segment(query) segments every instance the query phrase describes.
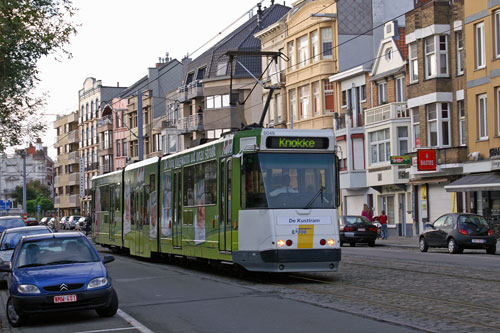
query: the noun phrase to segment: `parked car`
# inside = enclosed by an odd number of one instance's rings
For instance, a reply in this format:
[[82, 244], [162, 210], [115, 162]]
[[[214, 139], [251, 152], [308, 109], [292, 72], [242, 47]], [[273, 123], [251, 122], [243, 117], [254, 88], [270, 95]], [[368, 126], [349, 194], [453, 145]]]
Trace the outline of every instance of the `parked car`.
[[361, 216], [340, 216], [340, 243], [341, 247], [344, 243], [348, 243], [354, 247], [358, 243], [367, 243], [371, 247], [375, 246], [375, 241], [378, 235], [378, 228], [373, 224], [365, 217]]
[[492, 229], [490, 227], [484, 217], [473, 214], [451, 213], [442, 216], [432, 223], [424, 225], [424, 230], [419, 239], [419, 248], [421, 252], [427, 252], [429, 247], [447, 247], [449, 252], [453, 254], [458, 253], [462, 253], [464, 249], [486, 249], [487, 254], [495, 254], [497, 241]]
[[66, 222], [68, 218], [69, 217], [66, 216], [62, 217], [59, 221], [59, 229], [64, 230], [66, 225]]
[[40, 220], [39, 225], [47, 225], [47, 221], [48, 222], [50, 218], [48, 217], [44, 217]]
[[58, 221], [57, 217], [53, 217], [47, 222], [47, 226], [52, 229], [55, 229], [56, 225], [58, 222]]
[[27, 236], [22, 238], [13, 253], [11, 265], [0, 265], [0, 271], [8, 272], [8, 298], [6, 306], [7, 319], [15, 327], [21, 326], [30, 315], [38, 313], [94, 309], [100, 317], [111, 317], [118, 311], [118, 298], [114, 289], [107, 271], [104, 265], [114, 260], [113, 256], [106, 256], [102, 259], [93, 245], [83, 234], [74, 232]]
[[22, 227], [26, 226], [26, 225], [23, 218], [18, 216], [1, 216], [0, 219], [0, 232], [2, 232], [6, 229], [14, 228], [18, 227]]
[[39, 224], [36, 218], [32, 217], [28, 217], [26, 221], [26, 225], [29, 226], [35, 226]]
[[81, 216], [72, 215], [66, 220], [65, 225], [65, 229], [68, 230], [74, 230], [78, 221], [81, 217]]
[[[24, 226], [24, 227], [13, 228], [5, 230], [2, 234], [0, 238], [0, 264], [10, 264], [11, 257], [13, 252], [19, 241], [21, 237], [29, 235], [41, 234], [52, 233], [51, 229], [46, 226], [36, 226], [28, 227]], [[5, 280], [7, 275], [5, 272], [0, 272], [0, 281]]]
[[83, 216], [78, 221], [75, 228], [78, 231], [85, 231], [86, 222], [86, 218], [87, 217]]

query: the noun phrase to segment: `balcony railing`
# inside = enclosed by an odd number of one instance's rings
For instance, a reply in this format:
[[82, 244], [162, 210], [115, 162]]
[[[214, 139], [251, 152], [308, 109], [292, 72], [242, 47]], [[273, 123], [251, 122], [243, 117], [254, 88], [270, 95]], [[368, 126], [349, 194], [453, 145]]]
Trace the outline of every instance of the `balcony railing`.
[[107, 142], [101, 141], [99, 144], [99, 148], [100, 150], [104, 150], [113, 149], [113, 146], [112, 142]]
[[177, 130], [183, 133], [187, 132], [188, 123], [187, 119], [189, 118], [181, 118], [179, 119], [178, 119], [176, 124]]
[[388, 120], [392, 120], [406, 118], [410, 118], [410, 112], [408, 108], [406, 102], [394, 102], [386, 104], [373, 108], [369, 109], [365, 111], [365, 124], [368, 125]]
[[78, 194], [72, 194], [74, 195], [70, 195], [69, 202], [72, 205], [79, 205], [80, 203], [80, 199]]
[[191, 132], [192, 131], [202, 131], [203, 129], [203, 114], [199, 113], [201, 114], [191, 115], [189, 116], [187, 120], [187, 130]]
[[77, 130], [75, 130], [68, 133], [68, 142], [71, 143], [78, 142], [80, 140], [79, 135], [79, 131]]
[[197, 80], [192, 82], [187, 86], [187, 97], [188, 99], [192, 99], [198, 97], [202, 97], [203, 95], [203, 87], [202, 82], [201, 80]]
[[75, 185], [79, 184], [80, 176], [80, 174], [75, 172], [76, 173], [71, 173], [69, 176], [69, 185]]
[[106, 126], [108, 125], [112, 125], [112, 115], [106, 115], [108, 116], [104, 116], [98, 120], [98, 127]]
[[107, 165], [101, 165], [100, 168], [100, 174], [103, 174], [108, 173], [112, 171], [113, 171], [113, 166], [111, 165], [105, 164]]
[[74, 152], [69, 153], [68, 158], [68, 163], [71, 164], [77, 163], [80, 161], [78, 160], [80, 156], [78, 151], [74, 151]]
[[187, 99], [187, 90], [188, 92], [187, 86], [182, 86], [178, 88], [178, 100], [181, 102], [185, 102]]

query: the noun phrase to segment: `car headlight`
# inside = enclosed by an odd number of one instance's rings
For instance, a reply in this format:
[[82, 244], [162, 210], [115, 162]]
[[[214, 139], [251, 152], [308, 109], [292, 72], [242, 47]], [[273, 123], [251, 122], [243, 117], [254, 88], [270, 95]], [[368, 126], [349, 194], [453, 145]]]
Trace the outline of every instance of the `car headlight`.
[[28, 294], [39, 294], [40, 292], [39, 288], [37, 286], [29, 284], [21, 284], [23, 285], [19, 285], [17, 289], [19, 293]]
[[101, 277], [93, 279], [88, 283], [87, 289], [92, 289], [102, 287], [107, 285], [108, 283], [108, 279], [105, 277]]

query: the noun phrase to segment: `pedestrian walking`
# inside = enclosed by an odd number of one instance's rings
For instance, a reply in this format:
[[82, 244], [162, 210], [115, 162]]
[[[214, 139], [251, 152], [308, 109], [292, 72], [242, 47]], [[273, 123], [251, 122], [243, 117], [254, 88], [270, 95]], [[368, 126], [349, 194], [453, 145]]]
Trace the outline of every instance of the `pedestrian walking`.
[[387, 215], [385, 214], [385, 210], [382, 210], [380, 215], [378, 216], [378, 220], [381, 225], [381, 231], [382, 239], [386, 239], [388, 238], [387, 231]]
[[85, 219], [85, 234], [88, 236], [90, 232], [91, 228], [92, 220], [90, 214], [91, 213], [87, 213], [87, 215]]

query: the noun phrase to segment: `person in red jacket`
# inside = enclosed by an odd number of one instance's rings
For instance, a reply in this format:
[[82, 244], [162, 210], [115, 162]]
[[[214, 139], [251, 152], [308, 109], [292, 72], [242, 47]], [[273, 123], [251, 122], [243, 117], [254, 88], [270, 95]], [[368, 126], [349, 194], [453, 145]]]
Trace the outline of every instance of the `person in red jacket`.
[[387, 215], [385, 214], [385, 210], [382, 210], [380, 216], [379, 214], [378, 220], [381, 225], [381, 231], [382, 239], [387, 239]]

